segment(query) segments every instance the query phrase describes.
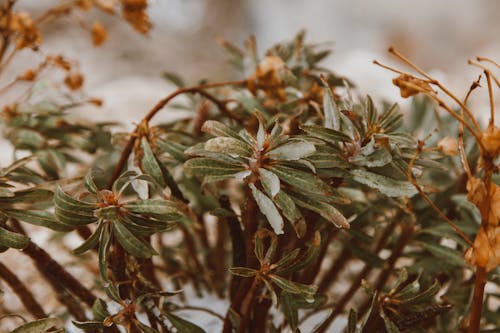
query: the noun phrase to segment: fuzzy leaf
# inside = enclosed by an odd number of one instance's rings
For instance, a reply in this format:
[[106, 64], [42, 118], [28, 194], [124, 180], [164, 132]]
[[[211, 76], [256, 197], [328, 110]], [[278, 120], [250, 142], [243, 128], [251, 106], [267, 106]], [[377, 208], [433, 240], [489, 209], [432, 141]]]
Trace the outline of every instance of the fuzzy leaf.
[[56, 231], [68, 231], [72, 230], [72, 228], [57, 222], [56, 217], [51, 213], [46, 211], [24, 210], [5, 210], [4, 213], [9, 216], [17, 219], [21, 221], [35, 225], [46, 227]]
[[351, 171], [354, 180], [358, 182], [373, 188], [377, 189], [384, 194], [391, 197], [406, 196], [410, 197], [414, 195], [419, 192], [415, 188], [410, 182], [406, 181], [400, 181], [396, 180], [364, 170], [359, 169]]
[[203, 132], [208, 133], [214, 136], [219, 137], [231, 137], [239, 140], [241, 139], [237, 132], [231, 129], [231, 128], [224, 124], [220, 122], [212, 120], [207, 120], [203, 125], [201, 129]]
[[327, 86], [324, 88], [323, 105], [325, 121], [325, 127], [331, 129], [338, 131], [340, 130], [340, 112], [336, 104], [330, 87]]
[[39, 319], [23, 325], [13, 330], [11, 333], [44, 333], [48, 330], [52, 328], [57, 328], [60, 324], [60, 320], [56, 318], [46, 318], [42, 319]]
[[244, 166], [242, 165], [225, 163], [225, 162], [216, 161], [212, 159], [204, 158], [194, 158], [187, 161], [184, 165], [185, 171], [194, 175], [201, 176], [229, 176], [245, 170]]
[[458, 251], [450, 248], [432, 243], [424, 242], [418, 242], [422, 247], [432, 253], [436, 257], [444, 259], [448, 263], [452, 265], [460, 266], [464, 266], [465, 264], [463, 257], [459, 253]]
[[162, 171], [161, 166], [160, 168], [159, 163], [154, 154], [147, 139], [143, 137], [141, 141], [141, 147], [143, 152], [143, 156], [141, 161], [142, 167], [144, 172], [148, 174], [163, 188], [166, 186], [165, 180]]
[[228, 154], [232, 156], [234, 155], [239, 156], [249, 156], [251, 152], [250, 148], [244, 141], [240, 140], [230, 137], [217, 137], [208, 140], [205, 144], [204, 148], [208, 151], [220, 153]]
[[124, 224], [120, 223], [113, 223], [113, 231], [116, 236], [118, 241], [128, 253], [140, 258], [148, 258], [152, 256], [158, 253], [152, 248], [150, 244], [143, 240], [135, 236]]
[[316, 151], [315, 146], [311, 143], [307, 142], [303, 142], [297, 141], [299, 142], [293, 142], [282, 145], [277, 147], [267, 153], [270, 158], [277, 160], [298, 160], [309, 156]]
[[203, 329], [196, 325], [188, 321], [170, 313], [165, 313], [165, 315], [172, 324], [178, 331], [180, 333], [180, 332], [185, 333], [206, 333]]
[[23, 249], [29, 245], [29, 238], [21, 234], [13, 232], [10, 231], [1, 227], [0, 228], [0, 246], [3, 246], [8, 248]]
[[336, 227], [340, 228], [344, 228], [348, 229], [350, 226], [346, 218], [336, 208], [331, 205], [324, 202], [319, 201], [314, 198], [312, 198], [298, 194], [297, 192], [292, 195], [290, 195], [297, 205], [315, 212], [319, 214], [330, 222], [334, 223]]
[[326, 195], [331, 194], [331, 190], [329, 186], [317, 177], [307, 172], [280, 165], [275, 165], [270, 168], [270, 171], [274, 172], [282, 181], [304, 192], [308, 192], [315, 193], [322, 195]]
[[257, 273], [258, 272], [254, 269], [243, 267], [233, 267], [229, 269], [231, 273], [232, 274], [238, 276], [247, 277], [251, 277], [256, 275]]
[[256, 188], [254, 184], [249, 184], [253, 195], [260, 210], [266, 217], [269, 223], [273, 229], [276, 234], [283, 234], [284, 221], [280, 214], [278, 210], [270, 198]]
[[315, 125], [305, 125], [300, 128], [311, 136], [322, 140], [335, 145], [341, 142], [350, 142], [353, 140], [349, 136], [339, 131]]
[[259, 168], [259, 171], [261, 182], [267, 194], [273, 198], [277, 195], [280, 190], [280, 181], [279, 179], [274, 173], [263, 168]]

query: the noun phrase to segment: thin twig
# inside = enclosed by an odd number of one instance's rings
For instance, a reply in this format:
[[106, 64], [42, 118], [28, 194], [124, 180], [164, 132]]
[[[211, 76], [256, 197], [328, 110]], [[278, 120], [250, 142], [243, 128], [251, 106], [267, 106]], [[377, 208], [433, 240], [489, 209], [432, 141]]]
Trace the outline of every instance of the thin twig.
[[419, 143], [419, 146], [416, 151], [409, 163], [407, 175], [409, 180], [413, 185], [428, 204], [436, 211], [438, 215], [456, 231], [458, 235], [460, 235], [469, 245], [473, 246], [473, 243], [464, 232], [439, 209], [432, 201], [422, 189], [413, 176], [413, 171], [412, 173], [413, 166], [418, 156], [422, 149], [423, 143]]

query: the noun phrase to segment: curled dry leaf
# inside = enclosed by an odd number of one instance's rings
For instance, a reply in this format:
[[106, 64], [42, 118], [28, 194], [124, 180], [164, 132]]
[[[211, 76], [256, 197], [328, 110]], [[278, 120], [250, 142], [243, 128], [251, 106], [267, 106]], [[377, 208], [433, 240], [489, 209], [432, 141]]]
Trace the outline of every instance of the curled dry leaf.
[[483, 220], [487, 220], [490, 225], [497, 226], [500, 218], [500, 187], [494, 183], [490, 183], [489, 196], [488, 198], [488, 192], [483, 180], [473, 177], [468, 180], [467, 185], [468, 194], [467, 199], [478, 207]]
[[440, 140], [439, 139], [438, 146], [439, 150], [443, 152], [445, 155], [452, 156], [456, 156], [457, 154], [458, 144], [456, 139], [451, 137], [445, 137]]
[[492, 126], [490, 126], [486, 131], [482, 133], [481, 138], [481, 140], [487, 152], [492, 156], [497, 156], [500, 152], [500, 127]]
[[253, 75], [249, 79], [249, 90], [255, 93], [257, 86], [261, 87], [270, 97], [277, 98], [281, 100], [285, 98], [284, 90], [278, 87], [283, 83], [283, 72], [286, 71], [286, 66], [282, 59], [276, 56], [266, 56], [258, 65]]
[[482, 227], [479, 230], [474, 242], [473, 248], [468, 249], [465, 255], [465, 260], [471, 265], [476, 265], [481, 267], [485, 267], [488, 272], [496, 268], [500, 263], [500, 226], [493, 226], [489, 225], [486, 229]]
[[421, 79], [412, 76], [407, 74], [402, 74], [392, 80], [394, 85], [400, 88], [401, 97], [406, 98], [413, 96], [419, 93], [424, 91], [429, 93], [433, 91], [429, 83]]
[[96, 21], [93, 25], [91, 31], [93, 44], [96, 46], [100, 46], [101, 45], [106, 41], [107, 37], [107, 32], [105, 28], [100, 22]]

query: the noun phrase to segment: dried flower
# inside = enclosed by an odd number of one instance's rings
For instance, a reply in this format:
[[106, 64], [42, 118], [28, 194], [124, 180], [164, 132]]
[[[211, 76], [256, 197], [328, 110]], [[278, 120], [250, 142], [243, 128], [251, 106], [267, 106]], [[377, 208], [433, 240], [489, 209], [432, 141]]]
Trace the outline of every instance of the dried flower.
[[445, 155], [452, 156], [456, 156], [457, 154], [458, 144], [456, 139], [451, 137], [445, 137], [438, 141], [438, 147]]
[[488, 272], [496, 268], [500, 263], [500, 227], [487, 226], [486, 230], [482, 227], [480, 228], [476, 237], [472, 248], [468, 249], [465, 255], [466, 262], [472, 265], [476, 265], [481, 267], [485, 267]]
[[93, 25], [91, 31], [93, 44], [96, 46], [102, 45], [106, 40], [107, 38], [107, 32], [105, 28], [100, 22], [96, 21]]
[[400, 88], [401, 97], [405, 98], [413, 96], [423, 91], [427, 92], [431, 92], [433, 91], [429, 83], [421, 79], [412, 76], [407, 74], [402, 74], [396, 78], [392, 80], [393, 84]]
[[71, 90], [75, 90], [80, 89], [83, 84], [84, 80], [84, 78], [82, 74], [78, 72], [71, 72], [70, 74], [69, 72], [64, 81], [64, 82]]
[[482, 133], [481, 138], [481, 140], [487, 152], [492, 156], [497, 156], [500, 152], [500, 127], [492, 126], [490, 126], [486, 131]]
[[9, 29], [14, 33], [14, 37], [17, 49], [27, 48], [25, 47], [35, 48], [39, 46], [42, 41], [42, 37], [40, 32], [33, 22], [31, 16], [23, 12], [14, 13], [10, 16], [9, 25]]
[[122, 10], [124, 18], [132, 25], [134, 29], [141, 33], [147, 33], [151, 26], [148, 15], [146, 11], [147, 7], [147, 0], [122, 0]]

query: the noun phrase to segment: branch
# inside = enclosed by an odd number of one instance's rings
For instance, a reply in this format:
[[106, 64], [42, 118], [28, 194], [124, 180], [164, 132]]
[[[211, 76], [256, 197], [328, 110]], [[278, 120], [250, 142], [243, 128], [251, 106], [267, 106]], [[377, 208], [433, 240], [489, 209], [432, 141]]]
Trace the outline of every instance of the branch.
[[0, 262], [0, 276], [10, 287], [19, 298], [26, 309], [32, 314], [35, 319], [41, 319], [47, 317], [47, 316], [42, 307], [36, 300], [33, 295], [26, 287], [17, 277], [13, 272], [8, 269], [5, 265]]

